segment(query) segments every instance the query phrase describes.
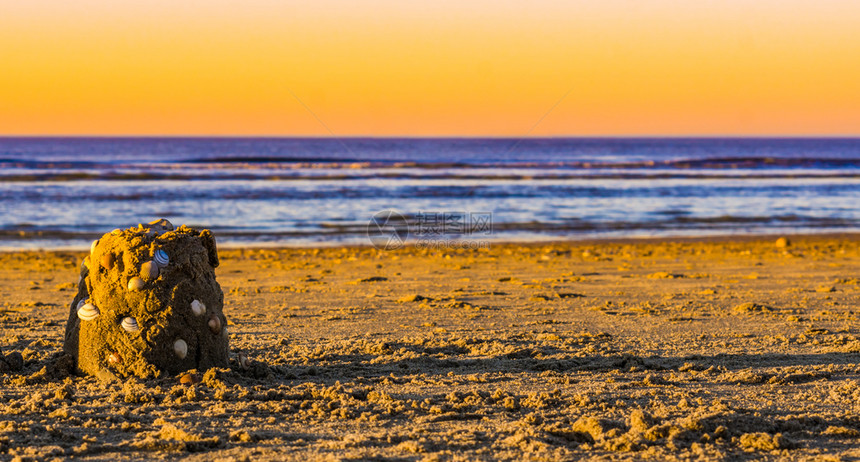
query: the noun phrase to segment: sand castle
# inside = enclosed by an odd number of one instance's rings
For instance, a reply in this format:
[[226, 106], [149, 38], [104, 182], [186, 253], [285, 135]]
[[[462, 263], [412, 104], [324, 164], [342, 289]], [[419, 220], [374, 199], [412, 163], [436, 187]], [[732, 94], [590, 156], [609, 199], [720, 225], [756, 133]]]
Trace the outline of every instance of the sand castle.
[[228, 365], [228, 345], [227, 324], [223, 312], [223, 293], [215, 278], [214, 269], [219, 264], [215, 241], [209, 230], [200, 231], [184, 226], [175, 229], [169, 221], [162, 219], [148, 224], [124, 230], [116, 229], [93, 242], [90, 254], [83, 260], [77, 294], [72, 302], [66, 328], [64, 350], [76, 360], [79, 371], [98, 376], [107, 376], [151, 378], [164, 373], [175, 374], [192, 369], [204, 369]]

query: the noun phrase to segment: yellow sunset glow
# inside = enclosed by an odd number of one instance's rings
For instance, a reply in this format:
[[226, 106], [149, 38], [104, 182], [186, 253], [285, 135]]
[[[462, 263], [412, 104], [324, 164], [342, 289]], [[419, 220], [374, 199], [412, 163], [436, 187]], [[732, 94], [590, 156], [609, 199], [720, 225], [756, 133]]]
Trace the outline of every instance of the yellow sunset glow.
[[0, 4], [0, 134], [255, 135], [509, 136], [540, 135], [860, 135], [860, 2], [827, 0], [815, 1], [621, 1], [338, 1], [292, 2], [268, 0], [152, 1], [144, 2], [35, 0]]

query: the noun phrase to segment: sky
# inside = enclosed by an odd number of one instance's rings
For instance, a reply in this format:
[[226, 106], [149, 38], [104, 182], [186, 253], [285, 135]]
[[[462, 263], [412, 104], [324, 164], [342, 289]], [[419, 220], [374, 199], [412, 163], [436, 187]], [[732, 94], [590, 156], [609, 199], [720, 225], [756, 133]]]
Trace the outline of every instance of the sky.
[[860, 4], [855, 0], [567, 0], [301, 1], [279, 0], [0, 0], [0, 135], [206, 135], [361, 136], [793, 136], [860, 135]]

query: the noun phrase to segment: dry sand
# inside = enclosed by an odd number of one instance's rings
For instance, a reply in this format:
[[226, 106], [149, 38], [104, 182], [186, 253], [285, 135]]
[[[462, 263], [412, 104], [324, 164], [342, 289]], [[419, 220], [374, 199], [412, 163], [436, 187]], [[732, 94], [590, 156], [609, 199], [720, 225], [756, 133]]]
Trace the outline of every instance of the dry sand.
[[225, 293], [225, 314], [230, 321], [231, 369], [215, 369], [192, 376], [110, 382], [68, 374], [68, 362], [60, 356], [64, 328], [83, 252], [0, 253], [0, 345], [6, 354], [21, 352], [24, 370], [0, 372], [0, 459], [46, 459], [79, 456], [103, 460], [182, 457], [192, 460], [255, 460], [372, 459], [378, 460], [569, 459], [742, 459], [747, 458], [845, 460], [860, 459], [860, 319], [858, 315], [860, 252], [857, 236], [793, 237], [791, 246], [778, 248], [772, 240], [496, 245], [482, 251], [427, 251], [411, 248], [388, 252], [359, 248], [222, 251], [217, 275]]

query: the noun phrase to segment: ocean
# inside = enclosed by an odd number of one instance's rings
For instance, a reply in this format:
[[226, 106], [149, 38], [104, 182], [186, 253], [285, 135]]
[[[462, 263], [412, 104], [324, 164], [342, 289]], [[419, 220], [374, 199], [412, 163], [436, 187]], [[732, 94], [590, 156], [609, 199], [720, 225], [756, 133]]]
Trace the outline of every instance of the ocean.
[[102, 233], [165, 217], [174, 223], [211, 229], [223, 246], [294, 246], [371, 244], [367, 234], [373, 217], [380, 211], [395, 210], [408, 224], [406, 241], [433, 240], [470, 241], [518, 241], [683, 236], [849, 232], [860, 230], [860, 139], [552, 138], [505, 139], [449, 138], [0, 138], [0, 249], [36, 249], [85, 248]]

